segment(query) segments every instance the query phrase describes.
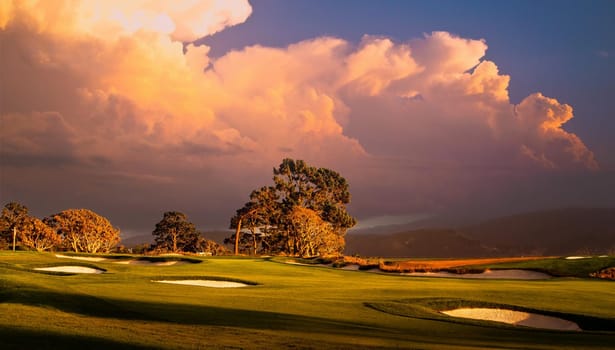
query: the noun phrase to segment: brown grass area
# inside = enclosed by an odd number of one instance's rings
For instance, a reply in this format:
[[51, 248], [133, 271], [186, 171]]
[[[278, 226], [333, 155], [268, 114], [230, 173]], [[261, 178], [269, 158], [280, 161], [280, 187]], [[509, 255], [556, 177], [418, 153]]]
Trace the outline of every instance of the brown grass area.
[[388, 262], [380, 261], [379, 266], [380, 270], [387, 272], [433, 272], [465, 266], [479, 265], [503, 263], [543, 259], [546, 257], [511, 257], [509, 258], [491, 258], [469, 259], [439, 260], [418, 260], [396, 261], [390, 261]]

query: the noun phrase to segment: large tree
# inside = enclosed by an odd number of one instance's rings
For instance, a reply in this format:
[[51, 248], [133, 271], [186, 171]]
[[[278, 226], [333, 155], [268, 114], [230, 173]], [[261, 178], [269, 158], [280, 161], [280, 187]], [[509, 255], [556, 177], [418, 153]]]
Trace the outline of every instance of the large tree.
[[13, 244], [13, 247], [19, 237], [18, 232], [20, 232], [25, 224], [29, 219], [28, 208], [21, 204], [16, 202], [9, 202], [4, 206], [0, 215], [0, 248]]
[[183, 213], [174, 211], [164, 213], [161, 221], [157, 223], [152, 233], [155, 237], [155, 249], [177, 253], [178, 252], [193, 252], [197, 250], [200, 234], [196, 229], [194, 224], [188, 220], [187, 216]]
[[120, 231], [112, 226], [109, 220], [88, 209], [68, 209], [44, 219], [44, 222], [62, 236], [65, 247], [76, 252], [82, 252], [95, 253], [99, 252], [108, 253], [120, 240]]
[[268, 229], [274, 222], [280, 211], [280, 206], [278, 200], [278, 195], [274, 187], [263, 187], [250, 193], [250, 200], [241, 208], [236, 211], [236, 215], [231, 218], [230, 228], [236, 229], [235, 234], [225, 242], [234, 242], [236, 256], [239, 252], [240, 246], [247, 252], [251, 251], [253, 255], [260, 251], [268, 253], [270, 246]]
[[42, 221], [35, 217], [31, 217], [26, 220], [19, 233], [21, 244], [26, 247], [39, 251], [43, 251], [60, 246], [62, 242], [62, 238], [55, 231]]
[[[260, 234], [260, 245], [263, 252], [266, 244], [267, 252], [308, 256], [341, 254], [344, 247], [344, 237], [347, 230], [355, 225], [356, 221], [346, 210], [346, 206], [350, 201], [350, 194], [347, 181], [338, 173], [330, 169], [312, 167], [302, 160], [284, 159], [278, 168], [273, 170], [274, 186], [262, 188], [252, 192], [249, 202], [239, 209], [231, 221], [231, 228], [236, 228], [236, 233], [233, 237], [237, 254], [239, 242], [248, 242], [248, 239], [240, 239], [241, 236], [251, 235], [254, 253], [258, 247], [255, 232]], [[242, 224], [247, 225], [247, 230], [242, 228]]]

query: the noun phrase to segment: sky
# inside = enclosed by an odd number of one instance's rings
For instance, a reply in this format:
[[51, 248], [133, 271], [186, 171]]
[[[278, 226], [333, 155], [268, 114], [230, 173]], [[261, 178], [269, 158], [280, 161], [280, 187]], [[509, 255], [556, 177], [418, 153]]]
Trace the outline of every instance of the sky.
[[515, 213], [565, 207], [615, 207], [615, 29], [615, 1], [377, 1], [355, 0], [312, 1], [213, 1], [173, 1], [153, 0], [115, 1], [7, 0], [0, 2], [0, 198], [3, 204], [14, 200], [26, 205], [35, 216], [43, 217], [70, 208], [88, 208], [106, 217], [127, 236], [150, 233], [165, 211], [183, 211], [202, 230], [226, 229], [232, 214], [246, 202], [252, 190], [272, 183], [272, 169], [288, 157], [336, 170], [349, 181], [352, 200], [349, 209], [363, 227], [407, 222], [426, 217], [474, 220]]

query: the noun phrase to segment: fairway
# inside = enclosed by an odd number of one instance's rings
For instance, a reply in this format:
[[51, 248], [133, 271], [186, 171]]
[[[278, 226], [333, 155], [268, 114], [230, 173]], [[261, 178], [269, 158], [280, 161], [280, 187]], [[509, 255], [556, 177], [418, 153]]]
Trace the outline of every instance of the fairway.
[[[0, 256], [0, 349], [76, 348], [83, 349], [105, 348], [217, 349], [240, 348], [253, 349], [308, 348], [358, 349], [369, 348], [467, 349], [488, 348], [513, 349], [611, 349], [615, 341], [615, 330], [606, 328], [615, 323], [615, 285], [612, 281], [572, 278], [555, 278], [547, 280], [485, 280], [413, 277], [320, 267], [285, 264], [285, 258], [247, 258], [211, 257], [176, 265], [117, 264], [118, 259], [69, 261], [48, 253], [1, 251]], [[535, 329], [483, 321], [463, 320], [443, 315], [432, 309], [438, 300], [463, 300], [457, 303], [507, 304], [522, 309], [541, 310], [547, 313], [583, 316], [599, 321], [593, 330], [578, 332]], [[153, 282], [191, 280], [242, 282], [243, 288], [223, 288]], [[37, 268], [68, 265], [101, 269], [101, 274], [73, 274], [42, 271]]]

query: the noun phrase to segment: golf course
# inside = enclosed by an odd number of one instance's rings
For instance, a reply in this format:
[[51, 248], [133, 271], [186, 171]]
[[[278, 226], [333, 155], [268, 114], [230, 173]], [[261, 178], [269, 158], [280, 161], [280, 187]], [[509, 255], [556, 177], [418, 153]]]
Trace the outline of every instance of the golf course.
[[[591, 277], [588, 272], [615, 265], [615, 258], [605, 256], [580, 259], [555, 258], [495, 264], [483, 268], [529, 269], [551, 273], [551, 278], [534, 280], [418, 277], [393, 273], [300, 264], [287, 257], [221, 257], [66, 254], [0, 251], [0, 348], [5, 349], [143, 349], [147, 348], [172, 349], [394, 349], [612, 349], [615, 342], [615, 282]], [[572, 330], [547, 329], [449, 316], [441, 312], [463, 307], [493, 308], [535, 313], [574, 322], [578, 329]]]

